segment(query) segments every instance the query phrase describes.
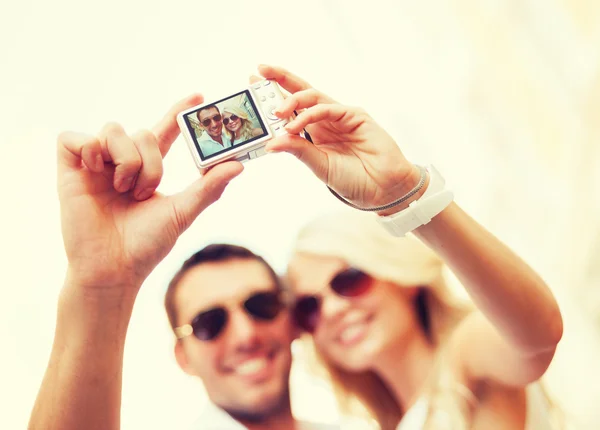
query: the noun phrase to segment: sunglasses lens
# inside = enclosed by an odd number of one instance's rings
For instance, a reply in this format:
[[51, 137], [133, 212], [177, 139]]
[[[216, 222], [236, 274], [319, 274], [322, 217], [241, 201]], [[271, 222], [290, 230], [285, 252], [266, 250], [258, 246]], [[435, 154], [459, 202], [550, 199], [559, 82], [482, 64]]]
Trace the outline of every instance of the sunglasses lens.
[[314, 296], [309, 296], [299, 299], [296, 303], [294, 309], [294, 317], [298, 326], [310, 333], [314, 332], [317, 326], [319, 318], [320, 304], [319, 299]]
[[239, 117], [235, 115], [231, 115], [231, 121], [235, 121], [239, 119]]
[[208, 127], [211, 123], [211, 121], [217, 122], [217, 123], [221, 121], [221, 115], [215, 115], [214, 117], [203, 120], [202, 123], [203, 126]]
[[192, 321], [191, 326], [192, 326], [194, 335], [199, 339], [205, 341], [211, 340], [218, 336], [225, 326], [227, 319], [227, 313], [225, 309], [221, 308], [216, 308], [207, 311], [200, 314]]
[[271, 320], [277, 317], [283, 306], [278, 293], [274, 292], [266, 292], [264, 293], [258, 293], [250, 297], [244, 304], [244, 306], [249, 313], [254, 317], [261, 320]]
[[223, 124], [226, 125], [228, 125], [230, 120], [228, 119], [230, 118], [224, 118], [223, 120]]
[[370, 276], [357, 269], [350, 268], [338, 274], [334, 278], [330, 283], [331, 287], [338, 295], [346, 297], [354, 297], [362, 295], [369, 290], [372, 284], [372, 280]]

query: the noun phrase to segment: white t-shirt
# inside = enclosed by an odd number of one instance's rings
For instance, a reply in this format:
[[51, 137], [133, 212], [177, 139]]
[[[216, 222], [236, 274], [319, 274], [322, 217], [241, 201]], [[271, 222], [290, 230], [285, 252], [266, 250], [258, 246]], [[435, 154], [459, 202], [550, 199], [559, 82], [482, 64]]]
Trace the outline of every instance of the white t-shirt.
[[[189, 430], [247, 430], [246, 427], [235, 420], [224, 411], [213, 404], [208, 404], [207, 406], [200, 416]], [[300, 430], [339, 430], [339, 426], [334, 426], [322, 424], [312, 423], [302, 421], [298, 423]]]
[[[527, 410], [525, 430], [552, 430], [549, 414], [549, 407], [543, 395], [539, 384], [531, 384], [526, 388]], [[422, 429], [427, 418], [428, 410], [428, 400], [424, 397], [417, 401], [404, 415], [396, 430], [418, 430]]]
[[226, 133], [224, 127], [223, 127], [221, 136], [222, 140], [222, 144], [217, 143], [205, 130], [198, 139], [198, 144], [204, 156], [207, 157], [226, 148], [232, 147], [231, 141], [229, 137]]

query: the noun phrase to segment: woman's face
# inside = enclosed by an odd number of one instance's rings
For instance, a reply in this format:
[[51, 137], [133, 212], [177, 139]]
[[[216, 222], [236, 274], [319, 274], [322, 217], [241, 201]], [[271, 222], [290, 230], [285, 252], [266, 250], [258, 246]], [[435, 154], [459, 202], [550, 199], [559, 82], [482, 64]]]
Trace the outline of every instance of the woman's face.
[[408, 334], [417, 329], [412, 302], [416, 289], [412, 288], [403, 288], [389, 282], [377, 280], [367, 275], [365, 284], [355, 289], [353, 297], [345, 297], [334, 291], [330, 284], [332, 280], [338, 291], [338, 285], [348, 289], [353, 287], [337, 282], [344, 277], [339, 273], [348, 274], [349, 265], [339, 258], [317, 256], [306, 254], [295, 254], [288, 269], [288, 275], [297, 299], [314, 295], [320, 296], [320, 305], [313, 336], [317, 348], [331, 363], [349, 371], [361, 371], [372, 369], [381, 355], [395, 348], [402, 348]]
[[234, 133], [236, 133], [242, 126], [242, 119], [236, 115], [229, 112], [224, 112], [223, 115], [223, 122], [228, 130]]

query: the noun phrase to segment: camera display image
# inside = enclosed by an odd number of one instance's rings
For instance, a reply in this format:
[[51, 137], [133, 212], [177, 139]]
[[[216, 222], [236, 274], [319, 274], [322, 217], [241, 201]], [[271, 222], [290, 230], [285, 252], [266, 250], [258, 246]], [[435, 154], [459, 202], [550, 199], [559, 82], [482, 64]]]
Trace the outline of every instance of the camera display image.
[[268, 132], [247, 89], [246, 90], [229, 97], [197, 109], [185, 115], [185, 121], [202, 160], [207, 159], [241, 145], [247, 144], [267, 135]]

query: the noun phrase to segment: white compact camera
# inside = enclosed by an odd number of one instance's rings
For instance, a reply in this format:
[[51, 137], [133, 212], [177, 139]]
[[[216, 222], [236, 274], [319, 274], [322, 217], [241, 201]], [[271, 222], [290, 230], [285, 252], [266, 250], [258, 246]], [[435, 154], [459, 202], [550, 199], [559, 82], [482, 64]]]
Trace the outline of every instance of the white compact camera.
[[283, 94], [277, 83], [271, 80], [262, 80], [241, 91], [211, 103], [204, 103], [179, 113], [177, 119], [180, 128], [186, 140], [198, 168], [204, 170], [221, 162], [232, 159], [243, 162], [265, 155], [264, 147], [267, 141], [275, 137], [286, 133], [284, 127], [291, 119], [280, 119], [274, 115], [274, 111], [284, 100]]

